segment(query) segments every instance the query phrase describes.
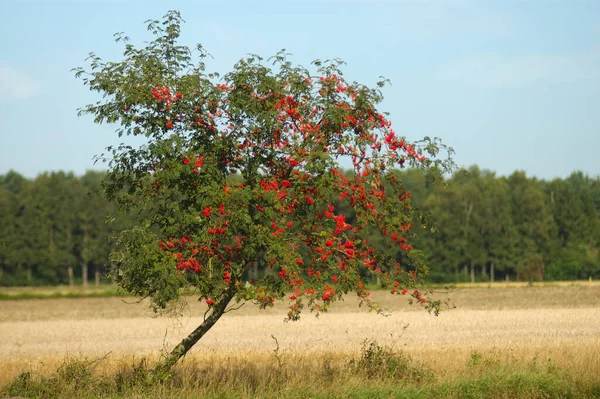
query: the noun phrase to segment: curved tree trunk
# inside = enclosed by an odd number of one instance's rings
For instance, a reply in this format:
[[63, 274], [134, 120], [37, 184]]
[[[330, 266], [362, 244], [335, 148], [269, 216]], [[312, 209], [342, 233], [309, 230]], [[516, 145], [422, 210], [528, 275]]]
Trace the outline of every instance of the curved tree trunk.
[[225, 312], [227, 306], [230, 302], [234, 295], [234, 290], [226, 292], [225, 296], [218, 302], [213, 305], [210, 315], [206, 317], [202, 324], [198, 327], [178, 344], [163, 361], [157, 364], [153, 370], [152, 376], [160, 378], [172, 368], [205, 334], [209, 331]]

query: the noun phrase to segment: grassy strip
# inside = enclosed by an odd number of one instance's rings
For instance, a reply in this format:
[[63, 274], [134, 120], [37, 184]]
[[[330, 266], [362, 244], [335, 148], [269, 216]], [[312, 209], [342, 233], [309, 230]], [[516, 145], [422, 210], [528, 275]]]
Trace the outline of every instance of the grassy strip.
[[522, 281], [500, 281], [490, 282], [478, 281], [473, 283], [469, 282], [439, 283], [427, 283], [428, 288], [441, 289], [448, 287], [461, 288], [490, 288], [494, 289], [513, 288], [527, 288], [534, 287], [538, 288], [555, 287], [596, 287], [600, 286], [600, 280], [590, 280], [550, 281], [534, 281], [530, 282]]
[[595, 379], [577, 379], [567, 371], [549, 363], [540, 364], [535, 362], [515, 364], [483, 363], [474, 360], [464, 372], [444, 377], [436, 377], [434, 372], [400, 351], [371, 342], [366, 342], [359, 355], [354, 358], [342, 360], [325, 355], [286, 362], [276, 350], [270, 359], [217, 359], [201, 362], [188, 362], [176, 368], [170, 375], [151, 381], [148, 376], [152, 363], [144, 360], [99, 371], [102, 360], [67, 360], [49, 375], [25, 371], [0, 390], [0, 397], [13, 396], [48, 398], [75, 397], [80, 398], [277, 398], [303, 399], [308, 398], [354, 398], [358, 399], [387, 398], [518, 398], [600, 398], [600, 382]]
[[148, 384], [134, 379], [129, 381], [121, 374], [115, 375], [112, 379], [102, 378], [94, 379], [80, 375], [69, 380], [56, 377], [45, 379], [32, 379], [29, 374], [24, 374], [3, 389], [0, 395], [21, 395], [26, 397], [55, 398], [67, 397], [88, 398], [133, 398], [150, 397], [157, 398], [288, 398], [292, 399], [319, 398], [349, 398], [364, 399], [391, 398], [467, 398], [471, 399], [516, 398], [539, 399], [562, 398], [600, 398], [600, 383], [587, 386], [561, 376], [533, 371], [518, 370], [508, 373], [491, 372], [487, 375], [469, 378], [465, 377], [452, 380], [421, 385], [400, 380], [385, 379], [380, 381], [357, 377], [331, 380], [326, 382], [320, 378], [306, 379], [305, 383], [265, 381], [253, 381], [251, 376], [237, 382], [228, 381], [221, 384], [205, 386], [198, 383], [181, 384], [181, 381], [171, 380], [158, 384]]
[[[42, 299], [49, 298], [77, 298], [100, 297], [110, 297], [129, 296], [117, 290], [116, 285], [107, 285], [105, 286], [84, 288], [82, 287], [58, 286], [22, 287], [0, 287], [0, 300]], [[445, 285], [441, 284], [428, 284], [429, 288], [445, 291], [449, 287], [456, 289], [492, 289], [540, 287], [544, 288], [549, 287], [600, 287], [600, 281], [595, 281], [582, 280], [578, 281], [561, 281], [535, 282], [531, 284], [524, 282], [502, 282], [488, 283], [484, 282], [468, 283], [457, 283]], [[388, 291], [375, 284], [367, 284], [367, 289], [374, 291], [379, 291], [383, 290]]]
[[19, 300], [40, 299], [63, 298], [87, 298], [110, 297], [130, 296], [129, 295], [112, 289], [105, 290], [85, 291], [72, 291], [62, 292], [58, 291], [50, 292], [45, 292], [27, 291], [12, 293], [0, 293], [0, 301], [5, 300]]

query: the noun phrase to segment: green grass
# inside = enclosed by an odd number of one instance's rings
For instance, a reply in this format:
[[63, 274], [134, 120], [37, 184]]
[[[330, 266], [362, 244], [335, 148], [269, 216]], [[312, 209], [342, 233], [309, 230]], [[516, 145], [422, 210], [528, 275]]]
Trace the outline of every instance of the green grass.
[[75, 292], [57, 292], [59, 291], [45, 293], [39, 292], [22, 292], [13, 294], [7, 293], [0, 293], [0, 300], [18, 300], [37, 299], [60, 298], [83, 298], [106, 297], [128, 296], [128, 295], [117, 291], [108, 289], [109, 290], [85, 292], [87, 291]]
[[495, 372], [482, 376], [458, 378], [450, 381], [435, 382], [422, 385], [387, 379], [380, 381], [357, 378], [326, 382], [307, 379], [305, 384], [283, 382], [266, 384], [248, 382], [248, 377], [242, 382], [205, 387], [198, 384], [182, 385], [180, 381], [168, 381], [161, 384], [147, 384], [141, 381], [127, 381], [121, 376], [116, 376], [112, 379], [94, 378], [85, 373], [66, 379], [59, 377], [53, 377], [45, 379], [36, 379], [25, 373], [2, 390], [1, 396], [20, 395], [27, 397], [46, 398], [75, 397], [80, 398], [141, 398], [145, 397], [162, 398], [269, 398], [275, 397], [304, 399], [309, 398], [362, 398], [366, 399], [387, 398], [466, 398], [470, 399], [485, 398], [489, 399], [498, 398], [549, 398], [600, 398], [600, 384], [585, 386], [560, 376], [546, 373], [520, 370], [508, 373], [499, 373]]
[[[5, 300], [18, 300], [35, 299], [58, 298], [80, 298], [111, 297], [130, 296], [127, 294], [119, 291], [115, 285], [111, 284], [101, 284], [103, 285], [86, 287], [76, 286], [50, 286], [28, 287], [0, 287], [0, 301]], [[449, 287], [457, 289], [467, 289], [471, 288], [475, 289], [488, 288], [494, 289], [530, 287], [526, 282], [506, 282], [500, 281], [493, 283], [480, 282], [472, 283], [452, 283], [447, 285], [432, 283], [427, 285], [432, 289], [444, 291]], [[597, 287], [600, 283], [597, 281], [591, 282], [587, 280], [579, 281], [567, 281], [535, 282], [530, 286], [541, 288], [539, 287]], [[370, 283], [365, 286], [372, 291], [388, 290], [374, 283]]]
[[385, 398], [449, 398], [482, 399], [521, 398], [534, 399], [571, 398], [575, 399], [600, 398], [600, 381], [579, 380], [568, 372], [548, 362], [540, 363], [535, 361], [518, 366], [482, 360], [474, 353], [471, 364], [465, 372], [448, 377], [436, 377], [433, 371], [426, 368], [403, 353], [371, 342], [366, 342], [358, 356], [350, 361], [331, 364], [325, 359], [309, 364], [283, 364], [275, 358], [268, 362], [239, 361], [204, 364], [189, 362], [177, 367], [170, 376], [158, 381], [150, 381], [148, 373], [152, 365], [144, 359], [131, 364], [114, 367], [103, 373], [96, 370], [103, 360], [67, 360], [51, 373], [43, 375], [25, 371], [0, 390], [0, 397], [21, 396], [32, 398], [156, 398], [289, 398], [293, 399], [342, 398], [370, 399]]
[[101, 284], [103, 285], [86, 287], [76, 286], [51, 286], [29, 287], [0, 287], [0, 300], [16, 300], [62, 298], [83, 298], [108, 297], [127, 296], [127, 294], [120, 292], [116, 285], [108, 284]]

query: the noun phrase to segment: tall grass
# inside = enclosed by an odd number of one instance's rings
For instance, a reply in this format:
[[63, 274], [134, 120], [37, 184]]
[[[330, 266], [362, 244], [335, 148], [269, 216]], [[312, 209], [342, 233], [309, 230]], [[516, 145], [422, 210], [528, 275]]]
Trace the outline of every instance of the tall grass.
[[189, 398], [395, 398], [597, 398], [600, 394], [600, 382], [584, 378], [559, 367], [550, 361], [532, 361], [520, 364], [505, 363], [486, 354], [472, 353], [462, 372], [443, 377], [400, 350], [369, 341], [365, 343], [359, 353], [349, 356], [328, 353], [315, 356], [276, 353], [252, 358], [233, 358], [189, 359], [174, 369], [172, 374], [159, 381], [148, 378], [153, 361], [142, 359], [106, 365], [107, 359], [77, 359], [65, 360], [49, 373], [25, 371], [11, 381], [0, 390], [0, 396], [22, 396], [32, 398]]

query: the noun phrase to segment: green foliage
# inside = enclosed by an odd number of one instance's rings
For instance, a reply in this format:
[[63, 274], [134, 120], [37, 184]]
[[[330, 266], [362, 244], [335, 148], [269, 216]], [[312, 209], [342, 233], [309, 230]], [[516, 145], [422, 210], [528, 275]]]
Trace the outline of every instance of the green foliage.
[[[523, 172], [516, 172], [507, 178], [498, 178], [489, 172], [473, 167], [468, 171], [460, 172], [448, 180], [448, 190], [444, 192], [436, 189], [431, 189], [425, 202], [425, 209], [430, 212], [439, 229], [438, 233], [432, 236], [423, 235], [418, 245], [428, 254], [432, 281], [470, 281], [469, 271], [473, 270], [474, 281], [490, 281], [493, 277], [497, 280], [505, 278], [530, 280], [539, 279], [562, 280], [595, 278], [600, 272], [600, 263], [597, 255], [600, 244], [598, 240], [600, 209], [594, 206], [578, 207], [578, 203], [598, 204], [592, 200], [595, 188], [594, 181], [577, 173], [565, 181], [576, 180], [579, 190], [562, 191], [563, 181], [557, 179], [549, 183], [526, 177]], [[585, 218], [586, 222], [576, 222]]]
[[[236, 63], [227, 74], [206, 73], [206, 52], [199, 45], [197, 53], [179, 43], [182, 18], [177, 11], [169, 11], [161, 21], [148, 21], [148, 29], [155, 39], [138, 49], [122, 33], [115, 36], [124, 46], [122, 61], [106, 62], [92, 52], [89, 58], [89, 70], [78, 68], [75, 73], [89, 89], [102, 95], [102, 101], [85, 106], [79, 113], [92, 115], [97, 123], [116, 123], [118, 135], [143, 136], [145, 144], [137, 148], [124, 145], [109, 148], [109, 174], [102, 187], [108, 199], [115, 200], [123, 211], [138, 214], [138, 226], [121, 234], [113, 257], [113, 276], [124, 290], [150, 299], [155, 309], [164, 309], [172, 301], [177, 300], [182, 289], [195, 292], [212, 307], [225, 301], [252, 302], [263, 308], [271, 306], [276, 299], [290, 301], [289, 320], [297, 320], [304, 306], [318, 313], [327, 311], [332, 303], [353, 290], [371, 310], [381, 311], [378, 305], [370, 301], [363, 277], [376, 276], [383, 286], [398, 294], [403, 293], [437, 315], [442, 303], [428, 298], [429, 291], [420, 285], [428, 270], [421, 251], [412, 247], [412, 221], [424, 220], [403, 185], [401, 169], [408, 166], [422, 168], [429, 183], [441, 182], [443, 173], [453, 170], [452, 159], [438, 159], [439, 151], [453, 152], [434, 137], [411, 143], [394, 132], [386, 115], [375, 108], [383, 99], [384, 79], [374, 88], [344, 80], [341, 60], [314, 61], [312, 70], [293, 64], [283, 50], [267, 60], [252, 54]], [[257, 262], [266, 272], [258, 279], [248, 279], [249, 271]], [[352, 170], [343, 173], [341, 162], [352, 164]]]
[[[92, 270], [100, 269], [104, 283], [110, 252], [115, 249], [109, 238], [132, 222], [118, 218], [113, 223], [106, 223], [107, 216], [116, 213], [116, 207], [96, 192], [105, 173], [90, 172], [80, 177], [72, 177], [73, 195], [63, 198], [66, 209], [72, 211], [71, 234], [72, 245], [56, 246], [53, 254], [59, 261], [50, 263], [48, 235], [41, 232], [30, 233], [31, 223], [47, 226], [52, 222], [30, 207], [43, 201], [32, 196], [52, 197], [68, 189], [62, 186], [70, 180], [63, 180], [58, 187], [30, 189], [31, 185], [46, 185], [52, 180], [44, 177], [28, 180], [13, 172], [0, 177], [0, 248], [4, 242], [4, 251], [0, 250], [0, 285], [68, 284], [66, 271], [70, 262], [74, 268], [76, 284], [81, 282], [81, 264], [85, 258]], [[512, 215], [511, 188], [507, 179], [495, 176], [490, 172], [471, 173], [468, 182], [474, 186], [476, 195], [468, 232], [472, 236], [480, 236], [479, 247], [475, 247], [474, 256], [468, 260], [460, 257], [464, 242], [464, 225], [467, 208], [455, 206], [465, 203], [466, 192], [457, 184], [457, 176], [446, 179], [447, 190], [429, 185], [422, 170], [410, 169], [403, 172], [402, 181], [414, 200], [425, 205], [423, 216], [435, 221], [436, 233], [430, 233], [431, 222], [423, 221], [426, 227], [414, 229], [419, 238], [412, 242], [427, 255], [430, 270], [428, 280], [436, 283], [470, 281], [470, 276], [462, 273], [464, 263], [475, 265], [477, 281], [489, 281], [493, 263], [496, 280], [504, 279], [507, 274], [513, 279], [517, 278], [518, 267], [527, 257], [518, 246], [526, 238], [518, 231]], [[544, 249], [533, 246], [533, 254], [541, 255], [544, 261], [543, 280], [600, 279], [599, 241], [600, 237], [600, 199], [600, 179], [591, 179], [574, 172], [575, 179], [581, 184], [578, 189], [560, 191], [572, 178], [542, 182], [544, 199], [553, 219], [548, 234], [549, 248]], [[346, 214], [349, 223], [354, 223], [353, 209], [338, 199], [332, 202], [340, 213]], [[374, 233], [368, 240], [378, 249], [386, 249], [385, 242]], [[591, 198], [592, 209], [575, 206], [576, 211], [567, 209], [569, 205], [586, 202], [585, 198]], [[374, 283], [376, 277], [368, 271], [361, 271], [361, 278]], [[268, 265], [261, 264], [256, 268], [260, 276], [268, 275]], [[83, 253], [84, 229], [88, 232], [87, 257]], [[231, 177], [231, 185], [239, 184], [239, 174]], [[250, 270], [243, 275], [247, 281], [255, 278]], [[62, 240], [65, 234], [54, 231], [54, 236]], [[52, 272], [40, 272], [44, 268], [55, 268]], [[402, 250], [393, 255], [402, 260]]]
[[523, 258], [521, 262], [517, 267], [517, 271], [519, 279], [525, 281], [539, 281], [543, 279], [544, 271], [544, 264], [543, 259], [541, 255], [533, 254], [528, 254]]
[[111, 213], [116, 212], [116, 207], [92, 191], [99, 189], [104, 173], [98, 172], [89, 172], [79, 178], [62, 172], [43, 174], [32, 180], [26, 179], [12, 171], [5, 176], [0, 178], [0, 218], [2, 222], [0, 229], [0, 242], [5, 243], [5, 249], [0, 255], [0, 285], [16, 285], [65, 284], [70, 282], [69, 269], [73, 270], [73, 282], [82, 280], [84, 266], [102, 274], [106, 272], [110, 250], [109, 237], [123, 227], [128, 221], [109, 225], [104, 222]]
[[113, 279], [124, 292], [143, 297], [152, 297], [152, 304], [158, 309], [165, 309], [170, 302], [179, 298], [181, 288], [185, 286], [183, 276], [177, 272], [176, 261], [173, 257], [168, 256], [163, 252], [156, 251], [156, 235], [142, 227], [134, 227], [133, 229], [124, 231], [117, 242], [121, 250], [113, 254], [111, 259], [122, 266], [113, 270]]

